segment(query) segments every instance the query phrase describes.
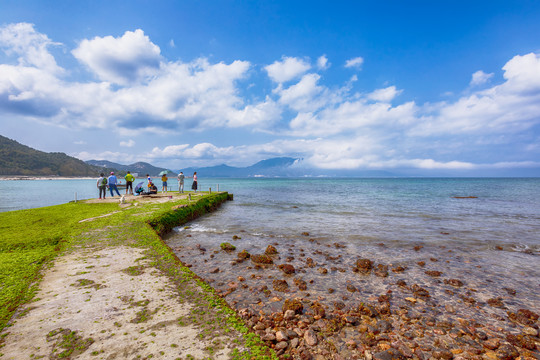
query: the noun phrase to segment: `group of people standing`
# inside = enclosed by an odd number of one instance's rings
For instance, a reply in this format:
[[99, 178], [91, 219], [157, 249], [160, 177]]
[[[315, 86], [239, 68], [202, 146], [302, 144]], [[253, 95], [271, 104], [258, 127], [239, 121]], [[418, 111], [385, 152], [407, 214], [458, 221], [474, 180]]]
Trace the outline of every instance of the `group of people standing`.
[[[104, 173], [101, 173], [97, 181], [97, 186], [99, 190], [99, 199], [106, 199], [106, 189], [109, 188], [110, 192], [112, 198], [114, 195], [113, 190], [120, 196], [117, 185], [118, 184], [118, 180], [114, 173], [115, 172], [111, 172], [109, 177], [105, 177]], [[128, 184], [131, 185], [131, 193], [133, 193], [132, 184], [134, 180], [133, 174], [132, 176], [129, 171], [125, 177], [126, 181], [126, 195], [128, 190]], [[127, 181], [129, 177], [130, 181]]]
[[[118, 180], [113, 171], [111, 172], [109, 177], [105, 177], [104, 173], [100, 173], [100, 177], [97, 181], [97, 186], [99, 190], [99, 199], [106, 199], [106, 193], [107, 187], [110, 191], [111, 197], [114, 197], [114, 190], [118, 196], [121, 196], [118, 190]], [[126, 181], [126, 196], [128, 193], [133, 195], [133, 182], [136, 180], [129, 170], [124, 178]], [[146, 175], [148, 183], [147, 184], [148, 190], [138, 192], [144, 194], [157, 194], [158, 190], [148, 173]], [[178, 175], [179, 193], [184, 193], [184, 183], [185, 177], [182, 171]], [[168, 192], [168, 183], [167, 185], [168, 178], [166, 174], [163, 174], [161, 179], [162, 181], [162, 192]], [[196, 192], [198, 187], [197, 178], [197, 172], [194, 172], [193, 177], [192, 190]]]
[[[179, 194], [184, 192], [184, 185], [185, 175], [181, 171], [178, 175]], [[197, 177], [197, 172], [194, 172], [193, 177], [192, 190], [196, 192], [198, 188]]]

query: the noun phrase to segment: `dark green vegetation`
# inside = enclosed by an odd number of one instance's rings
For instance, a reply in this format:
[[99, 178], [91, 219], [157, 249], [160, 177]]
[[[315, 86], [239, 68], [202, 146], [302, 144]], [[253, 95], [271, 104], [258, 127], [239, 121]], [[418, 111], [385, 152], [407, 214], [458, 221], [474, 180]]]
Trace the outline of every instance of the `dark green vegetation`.
[[[194, 306], [189, 319], [178, 319], [179, 323], [188, 321], [199, 328], [201, 338], [212, 339], [232, 331], [242, 335], [237, 347], [249, 349], [245, 351], [234, 350], [231, 355], [235, 359], [276, 359], [275, 354], [265, 346], [257, 335], [249, 331], [243, 322], [222, 298], [218, 297], [213, 289], [188, 268], [183, 266], [158, 234], [164, 234], [173, 228], [216, 208], [230, 197], [226, 192], [208, 195], [199, 195], [189, 203], [187, 199], [164, 203], [143, 203], [120, 210], [117, 203], [73, 203], [43, 208], [0, 213], [0, 231], [3, 235], [0, 239], [0, 331], [5, 328], [19, 305], [31, 301], [36, 292], [41, 272], [61, 252], [87, 246], [93, 247], [123, 245], [133, 246], [146, 249], [145, 257], [151, 260], [151, 265], [170, 278], [177, 286], [179, 301], [187, 301]], [[60, 328], [58, 342], [58, 355], [81, 351], [92, 343], [87, 339], [79, 339], [77, 334]], [[116, 212], [110, 216], [79, 223], [80, 220], [111, 213]], [[128, 272], [138, 272], [137, 259], [133, 259], [133, 267], [124, 270]], [[142, 321], [149, 316], [143, 308], [137, 321]], [[81, 282], [72, 285], [89, 287], [100, 285]], [[208, 348], [210, 356], [214, 349]]]
[[11, 175], [46, 176], [54, 175], [59, 176], [95, 176], [102, 171], [110, 171], [110, 169], [106, 169], [90, 165], [80, 160], [62, 153], [48, 153], [36, 150], [0, 135], [0, 175]]

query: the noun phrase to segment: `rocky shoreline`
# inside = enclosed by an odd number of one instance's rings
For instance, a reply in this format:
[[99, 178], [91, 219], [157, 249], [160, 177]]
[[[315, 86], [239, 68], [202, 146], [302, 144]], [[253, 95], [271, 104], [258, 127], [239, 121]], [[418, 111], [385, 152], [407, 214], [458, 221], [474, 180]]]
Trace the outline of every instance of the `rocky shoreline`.
[[[297, 245], [275, 239], [265, 250], [251, 253], [240, 247], [249, 245], [241, 241], [243, 233], [233, 236], [232, 240], [215, 247], [197, 243], [196, 235], [187, 229], [168, 242], [180, 259], [196, 273], [207, 281], [239, 314], [246, 322], [281, 358], [308, 359], [375, 359], [380, 360], [403, 359], [498, 359], [502, 360], [525, 359], [540, 359], [539, 317], [537, 308], [528, 308], [519, 296], [525, 296], [513, 288], [503, 288], [498, 295], [475, 288], [466, 279], [454, 278], [437, 269], [437, 264], [444, 263], [444, 255], [437, 259], [426, 254], [426, 259], [412, 264], [383, 264], [374, 259], [348, 256], [347, 244], [320, 242], [303, 232]], [[421, 256], [423, 250], [422, 246], [415, 246], [413, 250]], [[385, 244], [380, 244], [382, 252]]]

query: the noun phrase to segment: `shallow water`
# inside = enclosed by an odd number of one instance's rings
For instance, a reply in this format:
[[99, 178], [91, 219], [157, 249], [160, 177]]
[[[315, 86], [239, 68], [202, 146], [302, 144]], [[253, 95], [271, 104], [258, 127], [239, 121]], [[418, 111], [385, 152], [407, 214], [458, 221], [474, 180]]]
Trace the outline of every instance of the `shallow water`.
[[[429, 291], [431, 304], [427, 310], [421, 302], [415, 305], [416, 310], [437, 315], [466, 317], [485, 322], [500, 321], [499, 326], [507, 329], [506, 312], [523, 308], [539, 311], [540, 301], [540, 179], [270, 179], [256, 179], [233, 182], [224, 187], [234, 194], [234, 201], [226, 204], [218, 211], [196, 220], [186, 229], [180, 227], [166, 240], [183, 261], [191, 265], [193, 270], [222, 292], [238, 285], [238, 290], [227, 295], [226, 299], [240, 308], [262, 303], [260, 310], [268, 312], [280, 309], [283, 298], [298, 296], [324, 300], [328, 304], [352, 306], [359, 301], [376, 301], [378, 296], [392, 292], [394, 306], [407, 304], [405, 298], [413, 296], [409, 288], [397, 286], [397, 280], [403, 280], [409, 286], [416, 284]], [[244, 249], [253, 254], [262, 254], [270, 243], [280, 251], [274, 260], [276, 264], [289, 263], [298, 270], [295, 275], [285, 275], [275, 267], [256, 268], [250, 261], [236, 263], [236, 253]], [[369, 258], [375, 263], [388, 266], [388, 277], [366, 276], [351, 271], [357, 258]], [[285, 279], [290, 287], [285, 293], [273, 290], [272, 283], [274, 279]], [[219, 244], [227, 241], [237, 246], [237, 252], [229, 253], [220, 250]], [[308, 285], [307, 291], [300, 291], [295, 284], [294, 278], [305, 280]], [[487, 305], [488, 300], [499, 298], [504, 308]], [[465, 284], [461, 287], [450, 286], [447, 282], [451, 279], [458, 279]], [[425, 271], [441, 271], [438, 277], [428, 276]], [[315, 267], [306, 266], [307, 257], [314, 259]], [[406, 268], [405, 272], [392, 272], [399, 266]], [[266, 285], [271, 294], [267, 297], [262, 290]], [[346, 285], [354, 286], [358, 291], [349, 292]], [[514, 296], [502, 288], [516, 290]], [[456, 199], [460, 197], [474, 196], [478, 198]], [[237, 281], [241, 275], [246, 281]], [[234, 234], [241, 238], [233, 241]]]

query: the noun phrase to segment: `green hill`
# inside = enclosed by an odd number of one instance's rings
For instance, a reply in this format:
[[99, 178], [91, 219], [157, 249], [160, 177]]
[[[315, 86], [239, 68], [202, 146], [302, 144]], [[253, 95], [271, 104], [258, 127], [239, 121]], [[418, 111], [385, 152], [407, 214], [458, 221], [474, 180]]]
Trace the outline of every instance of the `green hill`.
[[106, 169], [87, 164], [83, 161], [67, 155], [63, 153], [54, 152], [48, 153], [36, 150], [0, 135], [0, 175], [16, 175], [39, 176], [95, 176]]

